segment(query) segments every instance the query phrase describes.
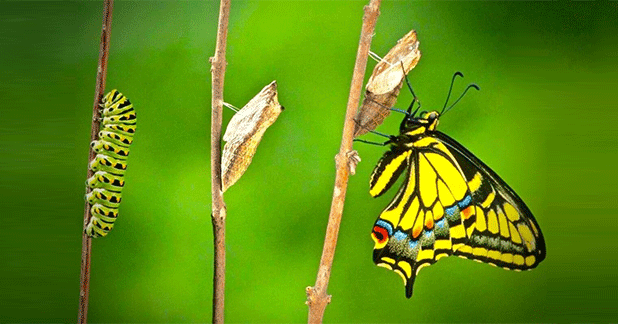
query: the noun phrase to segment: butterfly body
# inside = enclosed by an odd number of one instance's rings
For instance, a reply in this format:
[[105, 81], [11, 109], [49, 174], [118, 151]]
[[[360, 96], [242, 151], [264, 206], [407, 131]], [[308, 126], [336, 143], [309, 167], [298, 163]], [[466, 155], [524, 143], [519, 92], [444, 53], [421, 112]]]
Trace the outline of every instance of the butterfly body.
[[371, 175], [370, 194], [375, 197], [385, 194], [403, 173], [407, 174], [398, 192], [376, 221], [371, 235], [375, 243], [373, 259], [377, 265], [395, 271], [403, 278], [407, 298], [412, 296], [414, 280], [421, 268], [428, 266], [445, 256], [455, 255], [515, 270], [524, 270], [536, 267], [545, 257], [545, 243], [537, 223], [529, 209], [521, 199], [499, 176], [454, 139], [436, 129], [441, 115], [438, 111], [424, 112], [417, 117], [408, 108], [408, 113], [401, 123], [399, 136], [391, 136], [386, 143], [390, 148], [379, 161]]

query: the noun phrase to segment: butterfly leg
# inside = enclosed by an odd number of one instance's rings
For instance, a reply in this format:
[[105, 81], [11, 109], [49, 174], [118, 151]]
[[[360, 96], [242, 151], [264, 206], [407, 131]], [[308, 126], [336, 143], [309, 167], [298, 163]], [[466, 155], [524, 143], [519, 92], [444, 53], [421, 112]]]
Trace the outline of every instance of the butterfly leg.
[[389, 144], [389, 141], [383, 143], [370, 141], [365, 140], [361, 139], [355, 139], [352, 141], [356, 142], [360, 142], [373, 145], [381, 146], [385, 146]]

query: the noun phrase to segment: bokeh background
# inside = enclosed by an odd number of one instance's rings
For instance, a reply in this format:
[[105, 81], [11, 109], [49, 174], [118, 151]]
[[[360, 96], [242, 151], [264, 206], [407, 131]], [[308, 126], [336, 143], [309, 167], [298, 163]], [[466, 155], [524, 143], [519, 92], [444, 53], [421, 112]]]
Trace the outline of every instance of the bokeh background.
[[[400, 277], [372, 264], [372, 224], [394, 193], [373, 200], [368, 193], [368, 177], [385, 148], [355, 143], [362, 160], [350, 182], [330, 284], [331, 303], [323, 319], [327, 322], [613, 322], [618, 320], [617, 180], [618, 136], [618, 14], [616, 2], [444, 2], [384, 0], [371, 49], [382, 56], [410, 29], [417, 30], [423, 57], [409, 76], [426, 109], [442, 107], [452, 74], [459, 69], [467, 76], [455, 86], [456, 95], [471, 81], [481, 85], [441, 119], [440, 129], [461, 142], [502, 176], [528, 204], [542, 228], [547, 242], [547, 259], [534, 271], [513, 272], [458, 258], [447, 258], [419, 273], [412, 299], [406, 300]], [[232, 1], [224, 100], [240, 108], [273, 79], [279, 83], [279, 100], [287, 109], [267, 132], [247, 173], [228, 191], [226, 320], [230, 322], [304, 322], [307, 318], [305, 287], [315, 283], [334, 182], [334, 157], [339, 148], [345, 111], [365, 1]], [[115, 4], [106, 90], [118, 88], [132, 100], [138, 112], [138, 131], [132, 148], [120, 216], [111, 235], [93, 242], [89, 321], [94, 322], [209, 322], [211, 317], [213, 243], [210, 216], [210, 78], [208, 58], [214, 54], [218, 1], [120, 2]], [[74, 322], [77, 318], [82, 223], [90, 125], [103, 5], [99, 2], [0, 2], [0, 322]], [[377, 130], [395, 135], [401, 117], [395, 113]], [[397, 107], [406, 107], [412, 96], [403, 89]], [[225, 125], [234, 113], [224, 110]], [[371, 134], [365, 140], [383, 140]], [[370, 61], [366, 78], [376, 62]]]

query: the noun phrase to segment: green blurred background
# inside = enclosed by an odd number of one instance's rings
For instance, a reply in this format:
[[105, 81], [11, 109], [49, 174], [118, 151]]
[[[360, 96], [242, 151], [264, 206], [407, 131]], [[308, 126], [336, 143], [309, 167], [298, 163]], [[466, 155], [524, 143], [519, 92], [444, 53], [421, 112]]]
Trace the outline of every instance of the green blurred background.
[[[476, 82], [483, 90], [471, 93], [442, 119], [440, 129], [461, 142], [502, 176], [528, 204], [542, 228], [547, 242], [547, 258], [536, 270], [518, 273], [458, 258], [447, 258], [420, 273], [413, 298], [407, 301], [400, 277], [372, 264], [371, 225], [394, 193], [373, 200], [368, 193], [368, 177], [385, 148], [355, 143], [362, 160], [350, 182], [329, 289], [333, 297], [324, 317], [325, 322], [602, 322], [618, 320], [617, 180], [618, 136], [618, 7], [615, 2], [430, 2], [384, 0], [371, 49], [382, 56], [409, 30], [417, 29], [423, 58], [409, 76], [426, 109], [442, 107], [452, 74], [459, 69], [467, 76], [454, 89], [458, 94], [468, 82]], [[366, 1], [232, 1], [224, 101], [241, 107], [272, 79], [279, 83], [279, 100], [287, 109], [267, 132], [247, 173], [228, 191], [226, 320], [230, 322], [304, 322], [307, 318], [305, 287], [315, 283], [334, 183], [334, 157], [339, 148], [345, 109]], [[119, 220], [110, 236], [93, 242], [89, 321], [94, 322], [207, 322], [211, 320], [213, 242], [210, 215], [210, 76], [208, 58], [214, 54], [218, 1], [123, 2], [115, 3], [106, 90], [117, 88], [129, 97], [138, 111], [138, 130], [132, 150]], [[0, 2], [0, 322], [73, 322], [77, 320], [82, 222], [91, 115], [101, 26], [102, 2]], [[395, 135], [401, 116], [395, 113], [377, 130]], [[404, 88], [397, 107], [406, 107], [412, 97]], [[234, 113], [224, 110], [225, 125]], [[371, 134], [365, 140], [383, 140]], [[366, 78], [376, 62], [370, 61]]]

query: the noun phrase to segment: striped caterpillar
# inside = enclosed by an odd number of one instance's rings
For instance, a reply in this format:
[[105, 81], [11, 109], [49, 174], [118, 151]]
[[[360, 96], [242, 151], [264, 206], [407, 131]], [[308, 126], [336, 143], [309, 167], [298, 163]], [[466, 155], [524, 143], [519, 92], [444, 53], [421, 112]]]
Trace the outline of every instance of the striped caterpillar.
[[136, 128], [136, 115], [133, 106], [127, 97], [116, 90], [112, 90], [102, 99], [101, 108], [101, 122], [98, 140], [92, 141], [91, 146], [96, 154], [95, 158], [89, 163], [89, 168], [94, 174], [88, 179], [86, 184], [92, 190], [85, 196], [91, 206], [91, 218], [85, 230], [86, 234], [91, 237], [102, 237], [107, 235], [112, 228], [118, 215], [118, 208], [121, 201], [124, 184], [124, 175], [127, 166], [126, 161]]

